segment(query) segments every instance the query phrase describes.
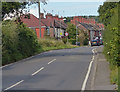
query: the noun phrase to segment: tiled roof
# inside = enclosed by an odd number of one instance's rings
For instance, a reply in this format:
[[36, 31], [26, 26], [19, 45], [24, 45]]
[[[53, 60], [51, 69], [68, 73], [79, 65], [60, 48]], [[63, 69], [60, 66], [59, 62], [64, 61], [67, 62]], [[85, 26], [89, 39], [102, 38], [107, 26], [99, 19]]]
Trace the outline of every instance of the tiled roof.
[[44, 25], [48, 27], [53, 26], [54, 23], [54, 19], [41, 19], [41, 21]]
[[[39, 19], [32, 14], [30, 14], [30, 20], [29, 18], [25, 18], [25, 16], [21, 16], [20, 18], [23, 23], [27, 25], [27, 27], [39, 27]], [[44, 26], [43, 22], [42, 24], [41, 22], [41, 26]]]
[[[61, 26], [62, 29], [66, 29], [67, 28], [67, 24], [63, 23], [65, 22], [60, 22], [60, 21], [53, 18], [43, 19], [45, 18], [41, 19], [41, 26], [52, 27], [60, 28]], [[25, 16], [21, 16], [21, 20], [25, 25], [26, 23], [27, 27], [39, 27], [39, 19], [32, 14], [30, 14], [30, 20], [29, 18], [25, 18]]]
[[63, 22], [61, 22], [57, 20], [55, 20], [55, 25], [53, 25], [57, 28], [67, 29], [67, 24], [66, 24]]
[[91, 24], [81, 23], [79, 24], [83, 25], [86, 29], [91, 30], [101, 30], [101, 26], [100, 28], [99, 26], [95, 24], [96, 25]]
[[62, 29], [66, 29], [67, 28], [67, 24], [63, 23], [65, 22], [60, 22], [59, 20], [53, 19], [49, 18], [51, 19], [41, 19], [42, 23], [46, 26], [49, 27], [53, 27], [60, 28], [61, 26]]

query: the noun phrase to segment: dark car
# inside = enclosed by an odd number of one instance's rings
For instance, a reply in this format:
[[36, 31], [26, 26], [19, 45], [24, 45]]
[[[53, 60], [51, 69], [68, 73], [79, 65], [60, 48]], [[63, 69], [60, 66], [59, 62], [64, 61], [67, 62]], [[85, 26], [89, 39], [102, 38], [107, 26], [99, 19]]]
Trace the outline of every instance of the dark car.
[[100, 46], [100, 41], [98, 40], [92, 40], [91, 42], [91, 46]]

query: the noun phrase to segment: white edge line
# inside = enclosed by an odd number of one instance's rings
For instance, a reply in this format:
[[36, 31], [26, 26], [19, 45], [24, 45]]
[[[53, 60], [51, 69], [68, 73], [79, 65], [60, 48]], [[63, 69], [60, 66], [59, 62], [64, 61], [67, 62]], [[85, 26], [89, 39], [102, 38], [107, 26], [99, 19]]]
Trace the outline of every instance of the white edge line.
[[6, 90], [8, 90], [18, 85], [24, 81], [25, 80], [22, 80], [13, 85], [5, 89]]
[[32, 74], [32, 76], [36, 75], [38, 73], [45, 68], [43, 67], [41, 68]]
[[[92, 59], [92, 60], [89, 65], [87, 73], [84, 81], [82, 86], [81, 91], [84, 91], [86, 86], [87, 81], [90, 73], [93, 61], [94, 57], [94, 55]], [[94, 54], [94, 49], [92, 51]]]
[[47, 64], [50, 64], [56, 60], [57, 59], [54, 59]]

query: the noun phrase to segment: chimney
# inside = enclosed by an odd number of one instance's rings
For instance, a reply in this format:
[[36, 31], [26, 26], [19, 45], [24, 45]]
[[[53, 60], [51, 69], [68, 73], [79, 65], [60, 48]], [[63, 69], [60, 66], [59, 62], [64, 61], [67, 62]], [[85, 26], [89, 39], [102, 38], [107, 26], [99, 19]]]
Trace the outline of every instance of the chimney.
[[82, 21], [80, 22], [84, 23], [84, 18], [82, 16]]
[[47, 13], [46, 18], [47, 19], [51, 19], [53, 17], [51, 13]]
[[58, 15], [56, 15], [52, 17], [56, 20], [59, 20]]
[[40, 13], [40, 18], [43, 19], [44, 17], [44, 13]]
[[93, 24], [97, 23], [96, 22], [94, 18], [93, 20]]
[[82, 17], [80, 16], [79, 18], [79, 22], [82, 23]]
[[58, 19], [61, 21], [65, 21], [62, 19], [65, 19], [61, 16], [62, 17]]

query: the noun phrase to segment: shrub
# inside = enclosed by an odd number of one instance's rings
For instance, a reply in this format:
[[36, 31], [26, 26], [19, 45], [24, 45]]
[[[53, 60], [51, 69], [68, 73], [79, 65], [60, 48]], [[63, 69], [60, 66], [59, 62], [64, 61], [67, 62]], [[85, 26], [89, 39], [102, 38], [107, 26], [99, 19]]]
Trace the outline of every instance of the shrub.
[[70, 39], [68, 40], [70, 44], [76, 45], [76, 39]]
[[63, 39], [62, 37], [62, 41], [64, 42], [65, 45], [67, 42], [67, 38], [65, 37]]
[[16, 22], [12, 21], [4, 21], [2, 24], [2, 63], [3, 65], [6, 64], [17, 61], [18, 60], [22, 59], [29, 56], [34, 55], [38, 48], [40, 48], [40, 46], [39, 45], [35, 34], [34, 31], [28, 28], [23, 24], [17, 24]]

